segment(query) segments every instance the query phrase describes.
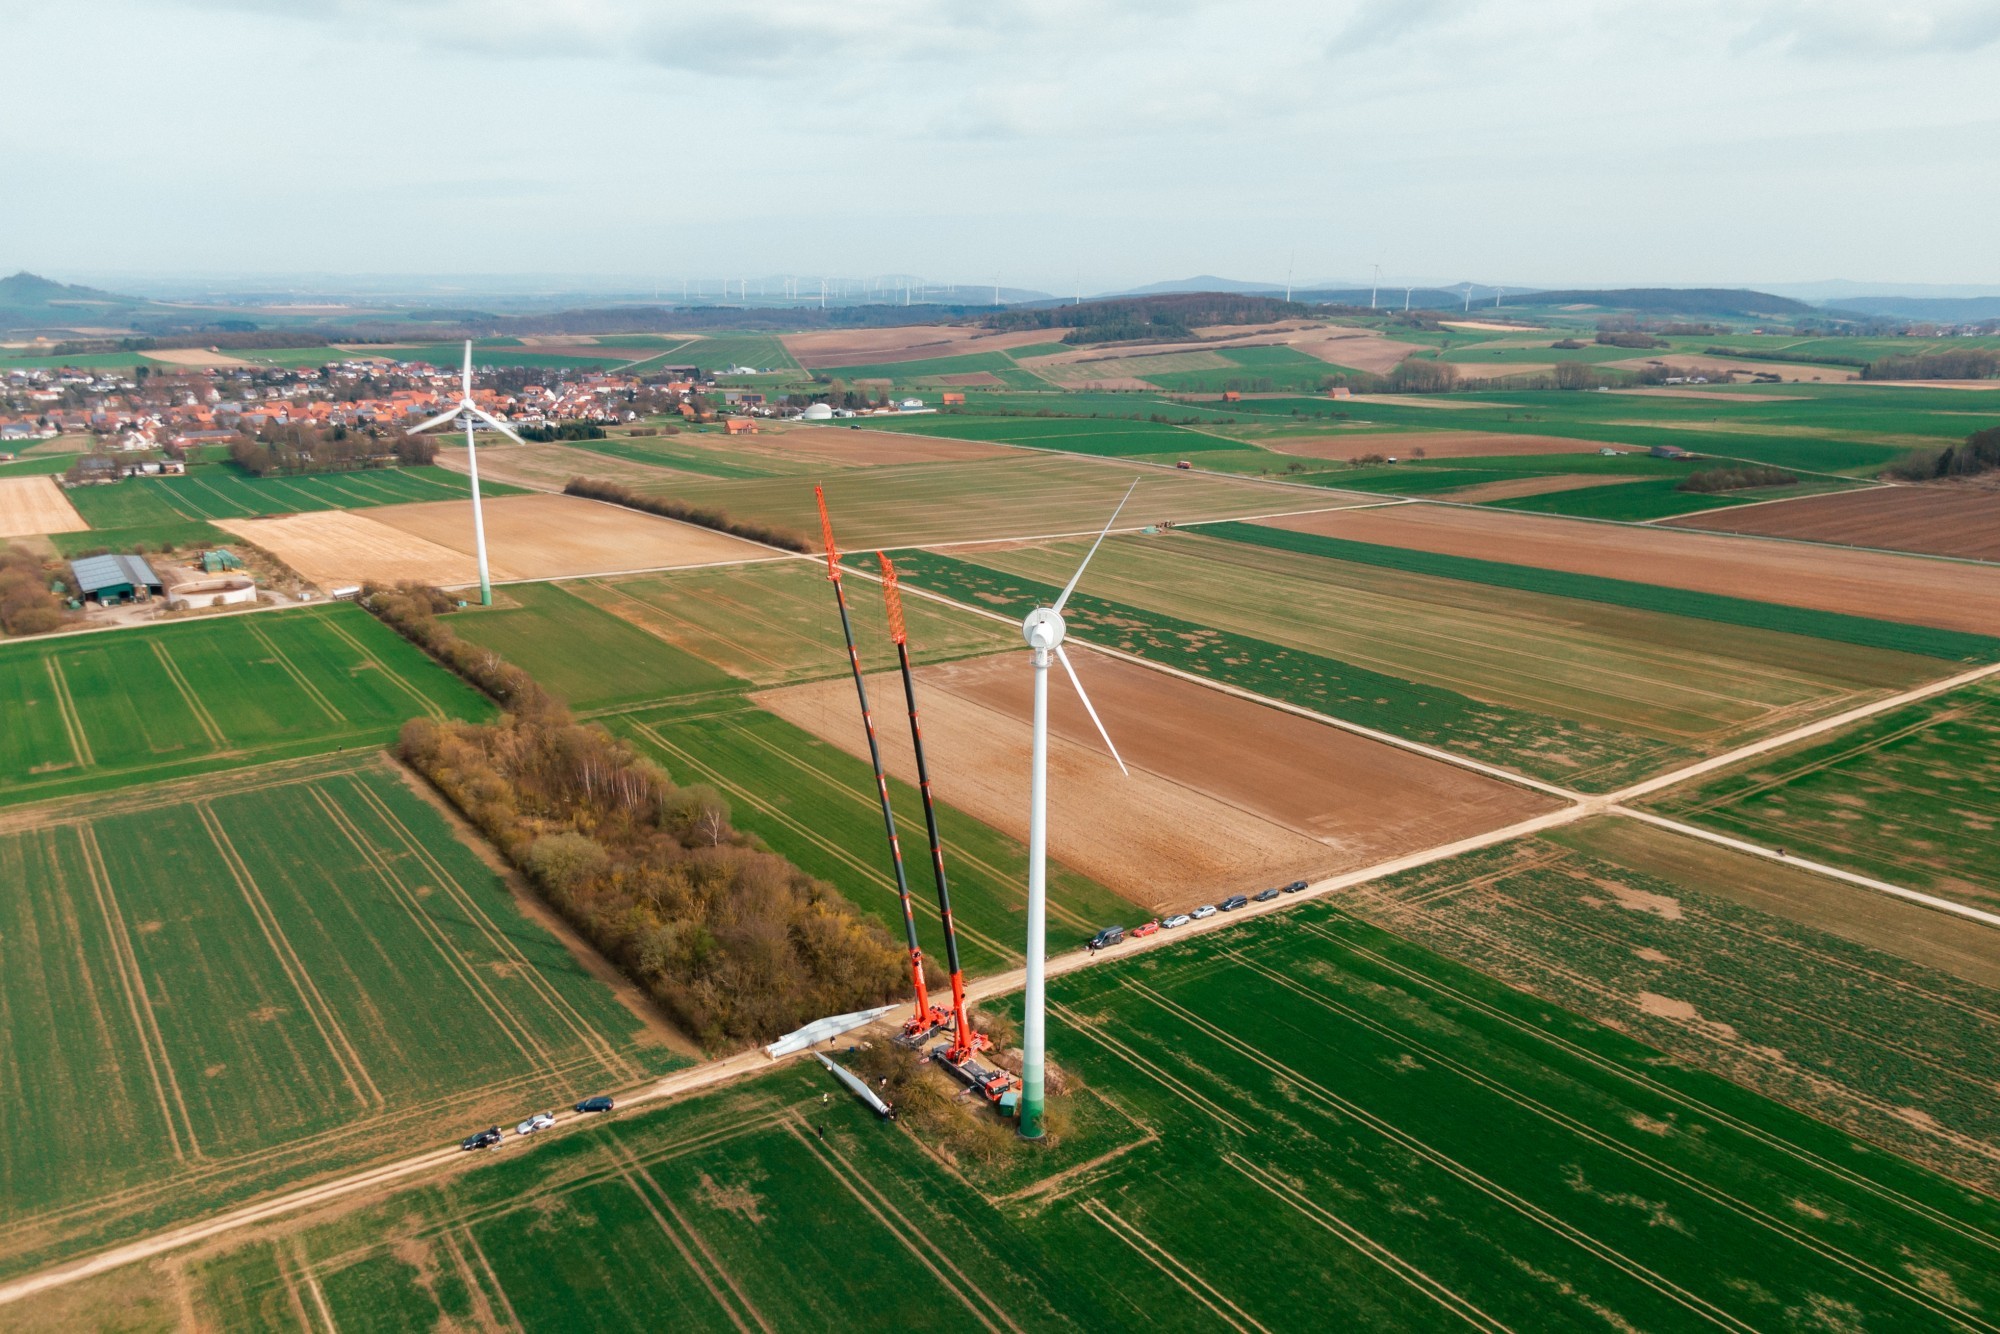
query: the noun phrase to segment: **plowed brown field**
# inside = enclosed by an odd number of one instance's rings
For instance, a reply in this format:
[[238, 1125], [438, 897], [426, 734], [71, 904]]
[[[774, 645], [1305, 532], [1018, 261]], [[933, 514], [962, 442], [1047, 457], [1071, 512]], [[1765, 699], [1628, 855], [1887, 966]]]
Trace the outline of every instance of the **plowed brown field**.
[[1752, 534], [1982, 560], [2000, 560], [2000, 492], [1943, 486], [1908, 486], [1876, 488], [1710, 512], [1671, 520], [1673, 526], [1710, 531]]
[[89, 528], [54, 479], [46, 476], [0, 478], [0, 538], [83, 531]]
[[[1051, 682], [1050, 851], [1059, 860], [1141, 904], [1166, 911], [1296, 878], [1330, 874], [1502, 826], [1554, 808], [1550, 798], [1087, 650], [1071, 656], [1132, 772], [1121, 776], [1066, 680]], [[1024, 652], [919, 669], [927, 755], [941, 798], [1015, 837], [1026, 838], [1031, 672]], [[759, 694], [758, 703], [859, 756], [866, 747], [853, 724], [851, 683], [840, 679]], [[915, 772], [905, 729], [884, 728], [885, 760], [896, 775], [914, 782]], [[874, 683], [878, 698], [896, 698], [901, 689], [892, 675]]]
[[1617, 525], [1499, 511], [1440, 507], [1422, 503], [1294, 516], [1267, 521], [1271, 526], [1353, 540], [1641, 582], [1988, 635], [2000, 621], [2000, 570], [1925, 560], [1917, 557], [1773, 543], [1651, 526]]

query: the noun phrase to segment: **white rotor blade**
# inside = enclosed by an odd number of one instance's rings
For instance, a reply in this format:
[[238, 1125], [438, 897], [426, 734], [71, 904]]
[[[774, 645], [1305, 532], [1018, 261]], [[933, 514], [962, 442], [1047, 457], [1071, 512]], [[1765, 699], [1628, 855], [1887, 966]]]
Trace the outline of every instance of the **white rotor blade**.
[[1135, 478], [1105, 526], [1076, 572], [1055, 603], [1053, 609], [1060, 613], [1096, 551], [1115, 523], [1118, 516], [1136, 488], [1139, 479]]
[[472, 395], [472, 342], [468, 339], [465, 344], [465, 351], [463, 369], [463, 389], [462, 396], [465, 401], [470, 402]]
[[460, 405], [453, 408], [440, 415], [415, 426], [406, 428], [406, 433], [413, 434], [420, 433], [438, 426], [453, 422], [460, 415], [461, 409]]
[[1092, 721], [1097, 727], [1110, 753], [1119, 766], [1122, 772], [1129, 776], [1129, 772], [1111, 740], [1108, 733], [1083, 688], [1066, 653], [1058, 643], [1055, 652]]
[[465, 407], [466, 410], [517, 443], [526, 443], [509, 426], [497, 418], [474, 405], [468, 403]]

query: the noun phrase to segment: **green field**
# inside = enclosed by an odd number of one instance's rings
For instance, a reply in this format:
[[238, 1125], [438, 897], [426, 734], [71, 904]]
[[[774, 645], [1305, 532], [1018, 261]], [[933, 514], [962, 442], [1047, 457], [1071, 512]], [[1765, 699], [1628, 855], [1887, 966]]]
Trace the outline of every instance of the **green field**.
[[1229, 363], [1231, 367], [1175, 372], [1151, 372], [1136, 368], [1132, 373], [1172, 393], [1215, 393], [1227, 390], [1313, 392], [1342, 368], [1287, 346], [1220, 348], [1213, 354]]
[[564, 583], [524, 583], [505, 587], [493, 608], [473, 610], [453, 616], [450, 625], [461, 637], [490, 649], [535, 677], [542, 685], [576, 709], [584, 711], [629, 706], [692, 694], [735, 688], [743, 684], [720, 669], [571, 593]]
[[[1142, 470], [1079, 459], [1006, 457], [963, 462], [919, 463], [827, 471], [822, 479], [838, 539], [846, 550], [1101, 529], [1135, 477], [1141, 482], [1120, 522], [1186, 521], [1337, 506], [1341, 498], [1240, 480], [1149, 468]], [[722, 509], [740, 519], [752, 519], [796, 532], [817, 534], [819, 528], [811, 478], [779, 478], [735, 481], [692, 482], [667, 480], [634, 488]]]
[[990, 351], [935, 358], [818, 368], [815, 375], [849, 382], [874, 379], [888, 380], [900, 385], [930, 386], [948, 384], [946, 377], [986, 374], [1016, 388], [1035, 388], [1045, 383], [1038, 376], [1019, 367], [1004, 351]]
[[418, 715], [480, 719], [494, 712], [489, 701], [356, 606], [341, 605], [272, 613], [257, 613], [57, 638], [0, 642], [0, 699], [8, 700], [9, 726], [0, 729], [0, 805], [107, 789], [330, 750], [376, 746], [393, 739], [403, 722]]
[[11, 1132], [0, 1141], [0, 1273], [12, 1273], [142, 1229], [156, 1229], [255, 1193], [407, 1151], [409, 1146], [639, 1080], [679, 1063], [660, 1037], [542, 925], [522, 912], [497, 876], [377, 753], [333, 757], [66, 803], [27, 828], [0, 833], [0, 1011], [6, 1014], [0, 1112]]
[[1235, 441], [1168, 424], [1116, 418], [1022, 417], [974, 417], [953, 414], [914, 418], [908, 424], [892, 418], [873, 423], [878, 428], [947, 438], [980, 440], [1026, 447], [1107, 457], [1173, 455], [1192, 450], [1214, 451], [1252, 448]]
[[905, 1126], [876, 1123], [806, 1061], [723, 1092], [589, 1126], [454, 1177], [287, 1232], [162, 1261], [133, 1313], [175, 1320], [174, 1293], [188, 1292], [194, 1318], [242, 1327], [293, 1326], [309, 1308], [340, 1329], [502, 1323], [525, 1329], [979, 1327], [992, 1331], [1068, 1328], [1551, 1330], [1978, 1327], [2000, 1296], [2000, 1205], [1714, 1077], [1681, 1069], [1636, 1041], [1519, 994], [1328, 907], [1313, 905], [1053, 982], [1050, 1050], [1081, 1084], [1067, 1138], [990, 1163], [940, 1160]]
[[[899, 902], [888, 860], [877, 793], [869, 764], [745, 701], [731, 700], [627, 714], [605, 720], [608, 726], [664, 765], [677, 781], [712, 784], [730, 801], [733, 821], [805, 870], [834, 884], [848, 900], [903, 940]], [[963, 967], [972, 975], [1020, 965], [1025, 930], [1026, 849], [1017, 841], [948, 806], [948, 791], [940, 796], [939, 815]], [[1106, 888], [1058, 865], [1050, 868], [1050, 933], [1058, 948], [1081, 942], [1107, 923], [1137, 920], [1138, 910]], [[943, 969], [944, 957], [919, 793], [891, 779], [892, 797], [925, 955]], [[904, 727], [892, 700], [876, 700], [878, 727]]]
[[793, 469], [773, 465], [771, 459], [729, 447], [725, 436], [674, 437], [621, 437], [561, 442], [569, 448], [633, 462], [709, 477], [735, 479], [793, 474]]
[[745, 365], [767, 370], [798, 370], [798, 363], [785, 348], [778, 335], [751, 333], [704, 334], [691, 343], [678, 349], [673, 360], [696, 363], [705, 371], [717, 371], [731, 365]]
[[1586, 487], [1486, 502], [1490, 506], [1611, 521], [1642, 522], [1737, 505], [1807, 494], [1806, 489], [1798, 487], [1755, 488], [1723, 493], [1702, 493], [1679, 490], [1679, 483], [1671, 479], [1649, 479], [1614, 485]]
[[239, 539], [204, 521], [169, 521], [126, 528], [96, 528], [68, 533], [50, 535], [49, 539], [61, 556], [70, 557], [97, 551], [126, 552], [137, 550], [159, 551], [168, 547], [191, 548], [220, 546]]
[[[747, 683], [770, 686], [842, 674], [848, 669], [834, 595], [820, 562], [796, 561], [582, 580], [562, 584], [562, 589]], [[904, 599], [912, 660], [918, 663], [940, 662], [1015, 646], [1019, 634], [1013, 628], [950, 609], [922, 597]], [[893, 669], [897, 662], [879, 586], [868, 579], [846, 581], [851, 622], [865, 671]], [[871, 574], [879, 567], [871, 557], [862, 564]]]
[[2000, 745], [2000, 687], [1990, 679], [1877, 716], [1846, 729], [1654, 797], [1647, 804], [1663, 813], [1764, 846], [1781, 846], [1798, 855], [1992, 911], [2000, 911]]
[[1629, 819], [1600, 817], [1377, 881], [1346, 900], [1351, 910], [1522, 990], [1626, 1031], [1672, 1054], [1992, 1193], [2000, 1186], [2000, 1105], [1989, 1094], [2000, 1076], [2000, 959], [1990, 947], [1990, 929]]
[[1844, 644], [1919, 654], [1951, 661], [1978, 662], [2000, 660], [2000, 639], [1657, 585], [1293, 532], [1249, 523], [1204, 523], [1203, 534], [1299, 554], [1320, 556], [1528, 592], [1536, 592], [1732, 625], [1810, 636]]
[[[1206, 526], [1158, 537], [1120, 536], [1104, 543], [1091, 567], [1086, 589], [1101, 599], [1154, 614], [1165, 613], [1255, 641], [1302, 651], [1511, 709], [1579, 722], [1661, 743], [1655, 759], [1696, 758], [1866, 702], [1941, 674], [1936, 659], [1738, 626], [1717, 626], [1670, 615], [1478, 584], [1210, 538]], [[1087, 540], [966, 553], [986, 568], [1060, 587], [1084, 556]], [[1223, 663], [1220, 673], [1242, 685], [1234, 665]]]
[[[182, 476], [127, 479], [113, 484], [72, 488], [66, 494], [91, 528], [124, 529], [197, 521], [467, 498], [470, 484], [465, 476], [434, 466], [377, 469], [286, 477], [251, 477], [228, 465], [200, 468]], [[486, 496], [522, 494], [521, 489], [489, 481], [481, 489]]]

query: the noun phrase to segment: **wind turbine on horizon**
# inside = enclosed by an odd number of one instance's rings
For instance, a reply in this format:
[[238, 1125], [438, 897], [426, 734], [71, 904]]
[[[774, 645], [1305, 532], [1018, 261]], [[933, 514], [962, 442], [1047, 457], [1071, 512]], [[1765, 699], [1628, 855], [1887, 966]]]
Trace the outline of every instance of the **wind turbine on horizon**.
[[410, 429], [409, 434], [417, 434], [454, 421], [462, 421], [466, 431], [469, 476], [481, 605], [490, 607], [492, 599], [484, 531], [475, 438], [475, 421], [482, 421], [517, 443], [525, 443], [510, 427], [475, 404], [472, 397], [472, 342], [468, 339], [465, 344], [461, 399], [451, 409]]
[[1060, 662], [1120, 771], [1129, 774], [1062, 647], [1066, 632], [1062, 610], [1138, 483], [1136, 478], [1053, 606], [1035, 608], [1024, 619], [1021, 632], [1032, 651], [1034, 675], [1028, 862], [1028, 891], [1023, 1026], [1022, 1088], [1019, 1109], [1019, 1133], [1024, 1139], [1042, 1138], [1045, 1097], [1045, 997], [1048, 698], [1048, 671], [1052, 657]]

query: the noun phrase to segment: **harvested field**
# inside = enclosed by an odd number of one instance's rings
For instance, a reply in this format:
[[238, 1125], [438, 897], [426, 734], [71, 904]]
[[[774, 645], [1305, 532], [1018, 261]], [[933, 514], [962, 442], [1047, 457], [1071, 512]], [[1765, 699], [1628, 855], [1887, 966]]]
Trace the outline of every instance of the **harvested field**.
[[201, 348], [150, 349], [142, 354], [145, 360], [184, 367], [203, 368], [236, 368], [249, 366], [254, 363], [233, 355]]
[[[350, 511], [320, 511], [263, 519], [219, 519], [216, 526], [269, 552], [322, 590], [369, 581], [391, 584], [408, 579], [449, 587], [477, 580], [476, 562], [461, 551], [418, 537]], [[469, 511], [465, 520], [469, 538]]]
[[1052, 336], [1049, 330], [1030, 330], [996, 333], [974, 326], [906, 326], [897, 328], [820, 331], [782, 335], [780, 342], [805, 369], [858, 365], [872, 365], [964, 355], [1048, 342]]
[[1459, 489], [1450, 493], [1449, 498], [1454, 503], [1474, 504], [1614, 485], [1629, 484], [1646, 480], [1638, 477], [1608, 476], [1582, 476], [1570, 474], [1527, 476], [1488, 482]]
[[1604, 446], [1603, 442], [1549, 436], [1508, 434], [1495, 432], [1438, 430], [1405, 432], [1353, 431], [1336, 435], [1303, 437], [1274, 437], [1258, 441], [1275, 452], [1314, 458], [1344, 460], [1361, 454], [1376, 453], [1404, 458], [1414, 457], [1419, 449], [1427, 459], [1447, 459], [1473, 457], [1536, 456], [1563, 454], [1592, 454]]
[[1946, 484], [1873, 488], [1681, 517], [1667, 522], [1673, 527], [1787, 538], [1986, 561], [2000, 561], [2000, 492]]
[[907, 463], [954, 462], [1022, 455], [1022, 451], [1002, 444], [978, 441], [959, 441], [863, 428], [800, 427], [758, 435], [751, 442], [738, 438], [737, 447], [754, 452], [768, 452], [846, 467], [869, 467]]
[[1922, 560], [1914, 557], [1761, 542], [1661, 528], [1603, 524], [1502, 512], [1417, 504], [1276, 518], [1268, 526], [1352, 540], [1620, 579], [1978, 634], [1991, 634], [2000, 623], [2000, 570]]
[[1734, 371], [1750, 375], [1775, 374], [1790, 382], [1841, 383], [1859, 380], [1859, 371], [1849, 367], [1818, 365], [1809, 363], [1732, 358], [1697, 354], [1666, 353], [1656, 356], [1639, 356], [1619, 361], [1603, 363], [1608, 367], [1635, 370], [1658, 364], [1680, 371]]
[[1468, 330], [1513, 333], [1536, 333], [1547, 332], [1542, 326], [1530, 326], [1508, 323], [1474, 320], [1458, 320], [1456, 321], [1440, 321], [1445, 327]]
[[1342, 898], [1349, 910], [1516, 987], [1655, 1045], [1687, 1065], [1707, 1070], [1986, 1191], [2000, 1189], [2000, 1110], [1990, 1092], [2000, 1080], [2000, 1005], [1990, 928], [1941, 918], [1926, 910], [1627, 819], [1599, 817], [1376, 881]]
[[1555, 363], [1455, 362], [1451, 364], [1461, 382], [1471, 383], [1514, 376], [1539, 375], [1551, 375], [1555, 369]]
[[[1062, 796], [1052, 803], [1050, 852], [1066, 864], [1135, 901], [1165, 911], [1278, 881], [1329, 874], [1510, 823], [1555, 807], [1545, 797], [1134, 665], [1083, 650], [1072, 657], [1133, 775], [1122, 778], [1075, 695], [1066, 688], [1051, 689], [1051, 784]], [[1021, 654], [1009, 654], [920, 669], [927, 750], [941, 793], [961, 809], [1015, 837], [1025, 837], [1031, 675]], [[866, 753], [847, 681], [835, 680], [761, 694], [759, 704], [856, 754]], [[890, 769], [909, 782], [915, 775], [906, 740], [890, 727], [882, 733]], [[894, 677], [882, 677], [874, 689], [888, 699], [899, 689]]]
[[[538, 494], [487, 499], [484, 508], [490, 570], [496, 580], [541, 579], [763, 558], [773, 554], [769, 549], [707, 529], [569, 496]], [[366, 516], [336, 512], [226, 522], [220, 526], [268, 550], [321, 587], [345, 583], [418, 579], [442, 585], [461, 585], [477, 581], [470, 501], [446, 501], [378, 508]]]
[[0, 478], [0, 538], [41, 535], [85, 530], [88, 526], [52, 477], [44, 476]]

